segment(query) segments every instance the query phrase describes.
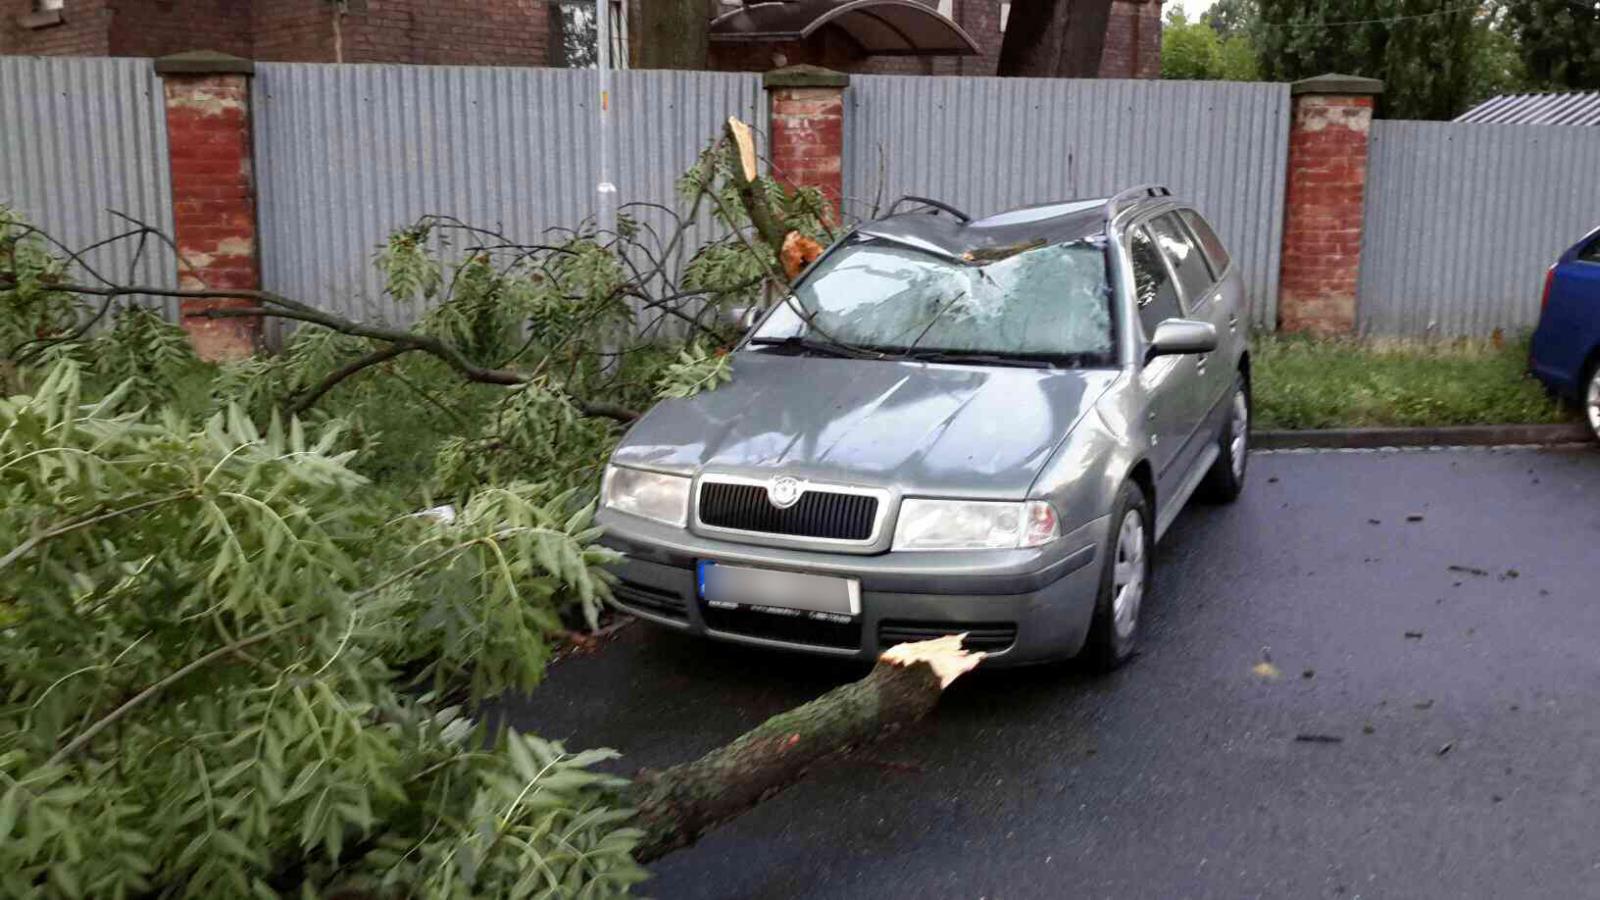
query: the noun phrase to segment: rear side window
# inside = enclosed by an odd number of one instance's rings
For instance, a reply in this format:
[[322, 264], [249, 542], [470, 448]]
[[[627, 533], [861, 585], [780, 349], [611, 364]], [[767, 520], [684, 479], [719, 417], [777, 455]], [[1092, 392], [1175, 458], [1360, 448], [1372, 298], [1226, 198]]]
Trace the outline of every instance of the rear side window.
[[1163, 259], [1156, 242], [1147, 231], [1145, 226], [1140, 226], [1131, 232], [1130, 252], [1139, 317], [1146, 336], [1152, 335], [1156, 327], [1161, 321], [1182, 316], [1176, 284]]
[[1589, 242], [1578, 254], [1576, 259], [1580, 261], [1595, 263], [1600, 263], [1600, 237]]
[[1196, 305], [1215, 282], [1207, 263], [1176, 213], [1167, 213], [1153, 219], [1149, 227], [1161, 250], [1173, 269], [1182, 288], [1184, 298], [1190, 307]]
[[1180, 215], [1199, 243], [1209, 261], [1213, 275], [1219, 279], [1230, 263], [1230, 257], [1220, 239], [1209, 225], [1199, 214], [1192, 210], [1181, 210]]

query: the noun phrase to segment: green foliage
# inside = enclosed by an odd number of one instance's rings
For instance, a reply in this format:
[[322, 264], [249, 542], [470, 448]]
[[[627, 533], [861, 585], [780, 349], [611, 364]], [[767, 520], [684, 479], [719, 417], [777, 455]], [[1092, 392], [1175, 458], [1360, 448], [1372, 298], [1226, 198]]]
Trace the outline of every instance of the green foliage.
[[1474, 32], [1474, 48], [1471, 55], [1471, 72], [1468, 94], [1469, 103], [1474, 104], [1498, 95], [1526, 90], [1531, 82], [1517, 40], [1507, 23], [1503, 13], [1492, 9], [1490, 15], [1479, 19]]
[[1513, 36], [1532, 86], [1552, 90], [1592, 90], [1600, 88], [1600, 3], [1593, 0], [1500, 0], [1498, 6], [1504, 10], [1506, 28]]
[[1258, 0], [1258, 16], [1250, 32], [1259, 53], [1262, 75], [1269, 80], [1290, 81], [1331, 73], [1379, 78], [1386, 84], [1382, 105], [1390, 118], [1445, 119], [1459, 114], [1470, 101], [1475, 71], [1475, 54], [1483, 46], [1477, 35], [1483, 26], [1478, 9], [1452, 0], [1357, 0], [1333, 3], [1328, 0]]
[[261, 432], [234, 406], [195, 429], [170, 413], [154, 419], [129, 410], [124, 391], [85, 401], [78, 367], [63, 361], [30, 393], [0, 399], [0, 588], [8, 623], [0, 638], [0, 888], [6, 895], [108, 896], [152, 892], [201, 897], [364, 891], [376, 896], [600, 896], [619, 893], [643, 875], [628, 856], [636, 836], [614, 802], [615, 780], [585, 769], [604, 754], [571, 754], [528, 735], [509, 735], [487, 750], [482, 730], [426, 693], [401, 690], [400, 670], [437, 685], [464, 674], [472, 699], [537, 682], [558, 606], [570, 599], [590, 610], [607, 588], [598, 565], [609, 559], [586, 515], [537, 487], [514, 484], [473, 494], [452, 523], [392, 514], [349, 467], [331, 428], [313, 442], [297, 424]]
[[1169, 13], [1162, 31], [1162, 77], [1166, 79], [1254, 81], [1259, 77], [1255, 52], [1248, 36], [1242, 33], [1225, 36], [1205, 21], [1189, 23], [1180, 8], [1175, 7]]
[[[754, 242], [719, 153], [708, 153], [683, 181], [690, 212], [666, 235], [626, 215], [616, 236], [569, 230], [528, 245], [445, 218], [426, 217], [396, 233], [376, 255], [396, 326], [297, 320], [278, 354], [211, 365], [196, 358], [181, 331], [121, 293], [83, 294], [83, 267], [35, 230], [0, 210], [0, 896], [606, 897], [623, 894], [643, 878], [618, 779], [591, 770], [610, 751], [571, 752], [529, 734], [490, 734], [461, 711], [494, 694], [538, 685], [555, 639], [570, 627], [595, 627], [611, 582], [590, 511], [601, 466], [621, 426], [590, 410], [708, 391], [730, 377], [716, 315], [724, 306], [760, 302], [777, 271], [770, 249]], [[765, 178], [758, 187], [787, 227], [826, 238], [825, 206], [816, 191], [787, 193]], [[687, 244], [709, 212], [721, 235], [692, 248]]]
[[1374, 426], [1418, 426], [1556, 422], [1564, 418], [1563, 411], [1526, 372], [1527, 341], [1509, 341], [1499, 348], [1490, 342], [1462, 341], [1455, 342], [1312, 340], [1307, 338], [1262, 336], [1255, 338], [1252, 369], [1256, 422], [1260, 427], [1297, 429]]
[[41, 342], [55, 336], [70, 333], [77, 324], [80, 313], [80, 302], [72, 295], [53, 289], [65, 276], [66, 264], [29, 225], [23, 222], [7, 207], [0, 205], [0, 270], [15, 286], [0, 293], [0, 360], [14, 361], [21, 352], [38, 349]]
[[444, 495], [457, 496], [479, 484], [501, 483], [519, 478], [532, 479], [565, 489], [579, 489], [597, 484], [604, 458], [608, 454], [616, 431], [610, 422], [583, 415], [568, 395], [542, 376], [510, 391], [496, 405], [495, 411], [474, 434], [451, 437], [441, 444], [435, 463], [437, 486]]
[[658, 396], [665, 398], [687, 398], [732, 380], [731, 358], [724, 352], [708, 352], [697, 343], [681, 351], [677, 361], [667, 366], [658, 383]]

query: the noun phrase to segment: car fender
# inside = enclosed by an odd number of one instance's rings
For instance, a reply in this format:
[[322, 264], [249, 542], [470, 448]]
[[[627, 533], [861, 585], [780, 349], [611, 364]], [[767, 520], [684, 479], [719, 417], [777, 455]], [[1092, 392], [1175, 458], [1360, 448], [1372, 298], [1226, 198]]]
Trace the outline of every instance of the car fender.
[[1144, 398], [1128, 368], [1101, 396], [1090, 411], [1079, 419], [1042, 468], [1028, 496], [1051, 501], [1057, 512], [1064, 534], [1109, 514], [1123, 483], [1149, 452], [1150, 437], [1142, 411]]

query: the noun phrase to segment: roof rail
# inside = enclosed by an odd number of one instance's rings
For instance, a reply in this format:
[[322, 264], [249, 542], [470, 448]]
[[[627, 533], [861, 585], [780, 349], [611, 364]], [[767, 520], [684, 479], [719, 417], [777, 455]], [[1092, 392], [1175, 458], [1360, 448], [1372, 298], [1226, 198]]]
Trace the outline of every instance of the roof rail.
[[964, 224], [971, 221], [970, 216], [958, 209], [945, 203], [924, 197], [913, 195], [903, 195], [892, 203], [887, 211], [881, 218], [885, 218], [894, 214], [902, 203], [910, 202], [918, 206], [930, 207], [934, 210], [946, 212], [957, 218]]
[[1123, 207], [1139, 200], [1172, 196], [1171, 191], [1166, 186], [1157, 184], [1142, 184], [1119, 191], [1107, 201], [1107, 218], [1114, 218]]

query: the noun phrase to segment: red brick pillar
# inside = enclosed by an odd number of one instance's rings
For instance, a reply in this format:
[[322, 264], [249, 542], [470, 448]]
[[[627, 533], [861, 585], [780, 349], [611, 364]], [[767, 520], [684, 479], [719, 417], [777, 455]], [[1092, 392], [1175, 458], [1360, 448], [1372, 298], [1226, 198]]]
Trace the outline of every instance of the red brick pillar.
[[[181, 289], [256, 289], [260, 288], [250, 113], [251, 61], [213, 52], [193, 52], [156, 59], [154, 68], [163, 77], [173, 200], [175, 239], [180, 254], [179, 281]], [[245, 357], [258, 350], [261, 327], [260, 318], [206, 318], [196, 315], [209, 309], [255, 305], [251, 301], [226, 299], [185, 299], [180, 304], [182, 322], [200, 356], [212, 360]]]
[[1355, 331], [1369, 136], [1376, 96], [1383, 90], [1381, 81], [1351, 76], [1325, 75], [1292, 84], [1293, 104], [1277, 322], [1281, 331], [1341, 334]]
[[837, 216], [842, 198], [843, 114], [843, 93], [849, 82], [849, 75], [814, 66], [798, 65], [764, 73], [764, 84], [769, 94], [770, 115], [769, 161], [773, 177], [780, 183], [795, 187], [814, 187], [820, 189]]

